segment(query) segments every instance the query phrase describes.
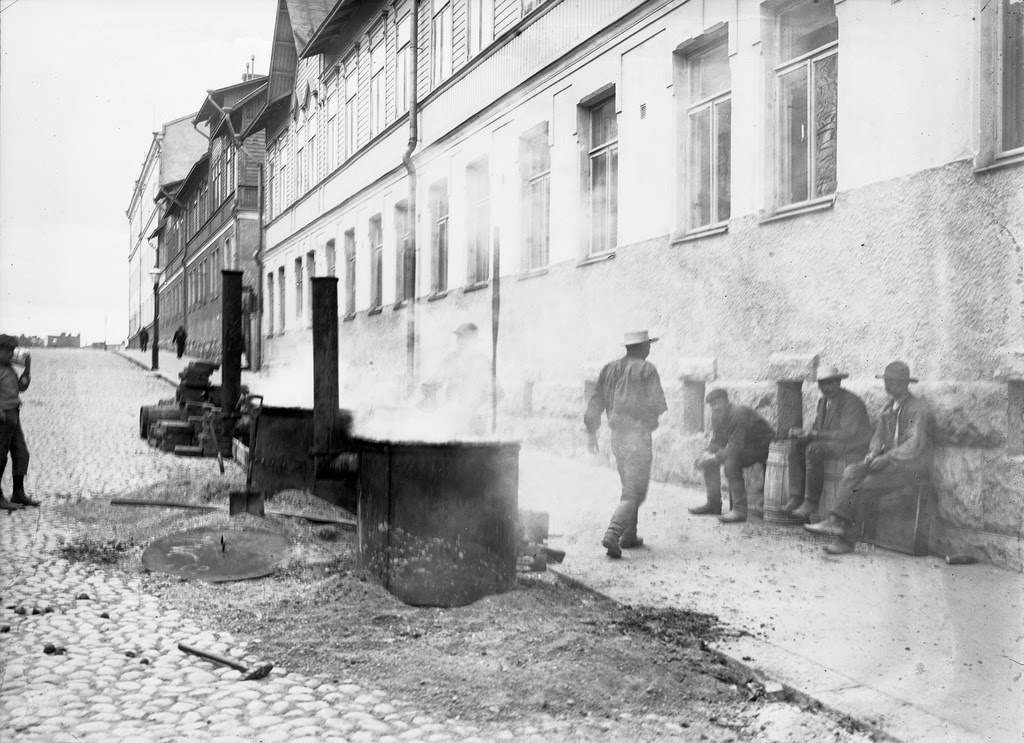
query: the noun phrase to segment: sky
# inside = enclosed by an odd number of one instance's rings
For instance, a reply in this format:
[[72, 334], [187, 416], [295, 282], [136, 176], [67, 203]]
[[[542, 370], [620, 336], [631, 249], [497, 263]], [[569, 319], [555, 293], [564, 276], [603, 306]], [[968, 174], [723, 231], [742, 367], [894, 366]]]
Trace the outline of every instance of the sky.
[[0, 333], [36, 335], [81, 334], [83, 343], [124, 341], [128, 327], [128, 255], [130, 240], [126, 211], [154, 133], [163, 123], [197, 111], [207, 91], [239, 82], [253, 54], [257, 74], [267, 73], [277, 0], [0, 0]]

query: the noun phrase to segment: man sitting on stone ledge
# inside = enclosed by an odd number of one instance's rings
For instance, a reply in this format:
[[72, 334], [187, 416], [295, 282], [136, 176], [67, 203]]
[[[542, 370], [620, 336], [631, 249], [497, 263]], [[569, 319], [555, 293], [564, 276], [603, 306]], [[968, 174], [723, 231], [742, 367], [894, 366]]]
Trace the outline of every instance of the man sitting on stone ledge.
[[690, 513], [697, 515], [721, 515], [721, 475], [720, 468], [724, 468], [730, 491], [731, 510], [718, 518], [724, 523], [743, 523], [747, 516], [747, 503], [743, 469], [759, 462], [767, 462], [769, 446], [774, 436], [773, 428], [750, 407], [730, 404], [727, 391], [720, 388], [710, 391], [705, 400], [712, 410], [712, 437], [707, 450], [695, 463], [695, 467], [703, 471], [707, 494], [707, 501], [704, 505], [689, 509]]
[[885, 368], [882, 378], [890, 401], [884, 409], [864, 460], [845, 469], [832, 513], [826, 521], [803, 527], [813, 533], [837, 537], [824, 550], [830, 554], [846, 554], [854, 551], [856, 538], [854, 530], [862, 503], [908, 485], [922, 483], [928, 481], [932, 458], [932, 416], [927, 403], [909, 392], [909, 384], [918, 381], [911, 377], [908, 365], [895, 360]]
[[841, 387], [842, 380], [849, 376], [832, 365], [819, 368], [816, 378], [821, 394], [814, 423], [809, 430], [793, 429], [789, 433], [796, 443], [790, 455], [790, 501], [781, 509], [804, 523], [817, 512], [824, 485], [826, 458], [861, 460], [867, 453], [873, 432], [864, 402], [857, 396]]

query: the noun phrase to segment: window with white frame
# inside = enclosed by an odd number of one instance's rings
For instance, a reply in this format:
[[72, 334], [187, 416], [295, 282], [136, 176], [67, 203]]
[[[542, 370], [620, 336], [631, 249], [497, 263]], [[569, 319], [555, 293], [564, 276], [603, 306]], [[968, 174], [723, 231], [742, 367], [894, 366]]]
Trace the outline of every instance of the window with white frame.
[[727, 40], [724, 36], [712, 46], [688, 55], [686, 59], [689, 104], [686, 119], [686, 171], [685, 182], [687, 231], [694, 231], [727, 222], [731, 213], [731, 82]]
[[589, 253], [593, 255], [614, 251], [617, 242], [618, 140], [615, 93], [586, 109], [587, 174], [586, 193], [589, 218]]
[[311, 250], [306, 252], [305, 261], [305, 280], [307, 301], [309, 305], [307, 316], [312, 322], [312, 281], [316, 274], [315, 252]]
[[326, 242], [326, 276], [336, 276], [336, 257], [335, 240], [331, 239]]
[[381, 214], [377, 214], [369, 219], [369, 229], [368, 233], [370, 253], [370, 309], [381, 309], [383, 302], [383, 235]]
[[298, 147], [296, 157], [296, 186], [297, 195], [300, 196], [307, 190], [308, 182], [307, 183], [308, 172], [306, 160], [306, 111], [303, 107], [299, 112], [297, 126], [297, 134], [296, 138]]
[[294, 258], [295, 312], [295, 318], [301, 320], [303, 315], [304, 303], [304, 292], [303, 267], [302, 258]]
[[801, 0], [785, 6], [778, 13], [778, 63], [776, 71], [777, 139], [777, 197], [782, 207], [833, 195], [837, 185], [838, 39], [838, 22], [832, 0]]
[[357, 145], [357, 123], [358, 117], [357, 113], [358, 101], [358, 68], [354, 56], [346, 63], [345, 90], [345, 157], [350, 158], [355, 154]]
[[308, 168], [306, 191], [319, 182], [319, 160], [317, 146], [317, 141], [319, 118], [319, 106], [315, 97], [308, 107], [307, 134], [307, 170]]
[[277, 169], [278, 165], [277, 160], [277, 150], [276, 145], [268, 150], [267, 161], [267, 202], [265, 207], [268, 219], [272, 220], [276, 215], [276, 210], [278, 201], [277, 188]]
[[407, 266], [407, 261], [411, 259], [407, 254], [410, 236], [410, 221], [407, 201], [403, 200], [394, 205], [394, 219], [396, 244], [396, 303], [400, 303], [409, 299], [412, 295], [410, 283], [412, 273]]
[[1000, 0], [1000, 22], [998, 86], [999, 90], [999, 154], [1024, 154], [1024, 0]]
[[491, 228], [490, 207], [490, 179], [488, 158], [484, 156], [471, 163], [466, 172], [467, 201], [469, 209], [467, 231], [468, 240], [467, 285], [475, 285], [489, 280], [490, 241], [489, 237]]
[[286, 293], [285, 289], [286, 283], [285, 270], [284, 266], [278, 267], [278, 279], [277, 283], [279, 296], [279, 331], [283, 332], [286, 327], [287, 308], [286, 307]]
[[338, 79], [336, 75], [329, 83], [326, 106], [327, 131], [326, 135], [327, 139], [326, 146], [327, 173], [331, 173], [338, 167], [338, 121], [337, 117], [338, 101]]
[[467, 7], [468, 36], [467, 43], [470, 58], [475, 56], [493, 40], [494, 28], [494, 12], [495, 0], [468, 0]]
[[355, 230], [351, 229], [344, 232], [344, 242], [346, 301], [345, 308], [346, 316], [354, 316], [356, 305], [356, 253]]
[[521, 136], [519, 144], [520, 169], [522, 185], [522, 224], [524, 248], [522, 252], [523, 271], [527, 273], [545, 268], [548, 264], [550, 236], [550, 188], [551, 164], [547, 122], [543, 122]]
[[452, 6], [451, 2], [446, 1], [436, 4], [432, 21], [431, 34], [431, 46], [432, 80], [435, 87], [452, 75], [453, 46], [452, 25]]
[[383, 32], [378, 32], [379, 39], [370, 52], [371, 73], [370, 86], [370, 108], [371, 136], [375, 136], [385, 128], [386, 101], [385, 94], [385, 68], [386, 48]]
[[410, 102], [409, 91], [409, 83], [411, 50], [411, 14], [407, 13], [404, 17], [399, 20], [397, 26], [397, 43], [396, 66], [395, 92], [397, 112], [399, 116], [408, 111]]
[[429, 211], [431, 222], [431, 291], [434, 295], [447, 292], [448, 260], [449, 218], [449, 204], [447, 179], [441, 179], [430, 186], [429, 193]]
[[274, 274], [271, 270], [267, 275], [266, 279], [267, 283], [267, 297], [266, 301], [267, 311], [267, 335], [272, 335], [274, 331], [274, 311], [275, 307], [274, 302]]
[[225, 163], [224, 167], [227, 175], [227, 181], [225, 197], [231, 194], [235, 189], [235, 163], [234, 146], [229, 142], [225, 142]]

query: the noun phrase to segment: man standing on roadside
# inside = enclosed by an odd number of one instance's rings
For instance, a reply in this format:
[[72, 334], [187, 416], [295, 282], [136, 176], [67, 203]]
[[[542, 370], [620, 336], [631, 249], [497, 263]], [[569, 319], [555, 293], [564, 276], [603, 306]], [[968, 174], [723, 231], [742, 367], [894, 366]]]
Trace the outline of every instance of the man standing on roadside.
[[638, 509], [647, 496], [653, 458], [652, 433], [658, 426], [658, 417], [668, 409], [657, 369], [647, 360], [652, 344], [658, 338], [650, 338], [647, 330], [625, 333], [626, 356], [603, 366], [583, 420], [588, 433], [588, 450], [598, 454], [597, 433], [600, 427], [602, 413], [607, 413], [612, 448], [622, 485], [621, 499], [602, 541], [609, 557], [621, 558], [621, 548], [633, 548], [643, 545], [643, 539], [637, 535]]
[[149, 334], [147, 329], [144, 326], [139, 333], [139, 339], [141, 351], [145, 353], [148, 348], [149, 338]]
[[[759, 462], [767, 462], [769, 446], [774, 436], [771, 426], [750, 407], [730, 403], [726, 390], [720, 388], [712, 390], [705, 399], [712, 411], [712, 437], [706, 452], [697, 459], [694, 466], [703, 472], [708, 500], [704, 505], [688, 509], [690, 513], [696, 515], [717, 515], [722, 523], [745, 523], [747, 516], [747, 502], [743, 469]], [[721, 469], [724, 469], [730, 492], [730, 512], [721, 515]]]
[[0, 333], [0, 480], [4, 472], [9, 453], [13, 464], [13, 495], [9, 502], [0, 491], [0, 510], [5, 511], [17, 510], [23, 506], [39, 506], [39, 502], [28, 497], [24, 488], [24, 479], [28, 469], [29, 453], [20, 422], [20, 393], [28, 388], [31, 380], [31, 358], [29, 354], [24, 354], [24, 370], [19, 377], [12, 365], [17, 338]]
[[172, 340], [176, 346], [177, 358], [182, 358], [185, 350], [187, 339], [187, 332], [183, 326], [179, 325], [174, 334]]

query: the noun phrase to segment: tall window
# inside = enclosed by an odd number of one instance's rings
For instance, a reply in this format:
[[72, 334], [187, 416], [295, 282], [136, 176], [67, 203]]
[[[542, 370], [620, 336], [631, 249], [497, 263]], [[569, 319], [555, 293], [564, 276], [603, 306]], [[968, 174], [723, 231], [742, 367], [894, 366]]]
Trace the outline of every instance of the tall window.
[[333, 172], [338, 167], [338, 121], [337, 117], [338, 81], [336, 76], [329, 84], [326, 107], [327, 129], [326, 135], [327, 139], [326, 148], [327, 169], [328, 173]]
[[304, 288], [302, 259], [297, 257], [294, 261], [295, 297], [295, 317], [300, 320], [303, 314]]
[[306, 149], [307, 151], [307, 166], [308, 170], [306, 190], [308, 190], [317, 183], [319, 182], [319, 161], [317, 145], [317, 139], [319, 119], [319, 106], [315, 100], [309, 105], [309, 116], [307, 124], [307, 131], [308, 141]]
[[376, 309], [381, 307], [383, 303], [383, 235], [381, 214], [377, 214], [369, 219], [370, 275], [371, 282], [370, 293], [370, 309]]
[[217, 297], [218, 295], [222, 277], [220, 273], [221, 268], [220, 264], [221, 256], [221, 252], [219, 248], [213, 250], [213, 258], [212, 263], [213, 267], [212, 286], [212, 296]]
[[370, 51], [371, 72], [370, 91], [371, 136], [375, 136], [385, 128], [385, 49], [384, 36], [381, 32], [379, 40]]
[[588, 109], [588, 188], [590, 224], [590, 254], [596, 254], [611, 251], [617, 246], [617, 212], [618, 152], [617, 121], [614, 95]]
[[411, 278], [411, 271], [407, 270], [407, 252], [410, 236], [409, 232], [410, 222], [407, 202], [403, 200], [395, 205], [394, 217], [396, 244], [396, 303], [404, 302], [412, 297]]
[[550, 226], [550, 151], [548, 141], [548, 123], [544, 122], [530, 130], [520, 138], [520, 167], [522, 182], [522, 199], [524, 247], [523, 254], [523, 270], [527, 272], [547, 267], [549, 256]]
[[1020, 0], [1001, 0], [1001, 31], [999, 48], [1000, 68], [998, 77], [1001, 109], [999, 147], [1001, 153], [1024, 151], [1024, 3]]
[[356, 299], [355, 295], [356, 289], [356, 253], [355, 230], [349, 230], [344, 233], [345, 269], [346, 303], [346, 315], [351, 316], [355, 315]]
[[448, 219], [449, 215], [448, 206], [448, 188], [446, 178], [431, 185], [429, 193], [429, 204], [431, 223], [431, 289], [433, 294], [444, 293], [447, 289], [448, 261]]
[[731, 211], [731, 82], [727, 41], [723, 40], [711, 48], [694, 53], [687, 58], [689, 105], [687, 112], [687, 166], [686, 171], [687, 229], [691, 231], [728, 221]]
[[345, 65], [348, 71], [345, 78], [345, 94], [346, 98], [345, 109], [345, 158], [352, 157], [355, 153], [357, 145], [357, 127], [358, 79], [358, 70], [354, 57]]
[[471, 285], [485, 282], [489, 279], [490, 189], [490, 183], [488, 159], [484, 157], [472, 163], [467, 169], [467, 200], [469, 212], [468, 217], [468, 250], [467, 283]]
[[834, 194], [837, 182], [838, 24], [832, 0], [804, 0], [783, 9], [778, 16], [780, 65], [776, 66], [779, 149], [778, 194], [783, 205], [794, 204]]
[[495, 0], [468, 0], [468, 41], [469, 53], [471, 57], [477, 54], [493, 40], [494, 28], [494, 8]]
[[282, 265], [278, 270], [278, 279], [277, 283], [279, 296], [279, 313], [280, 324], [279, 331], [283, 332], [286, 326], [286, 322], [287, 310], [286, 312], [285, 269]]
[[295, 174], [296, 178], [296, 190], [299, 197], [306, 191], [307, 187], [308, 170], [306, 160], [306, 112], [304, 107], [299, 114], [299, 119], [297, 131], [297, 142], [298, 146], [297, 153]]
[[450, 1], [438, 4], [432, 20], [431, 47], [432, 77], [434, 86], [438, 85], [444, 80], [451, 76], [453, 47], [452, 36], [452, 9]]
[[326, 244], [326, 276], [336, 276], [336, 258], [335, 239], [330, 239]]
[[312, 281], [316, 274], [315, 254], [313, 250], [306, 252], [305, 263], [306, 269], [305, 273], [306, 279], [307, 296], [310, 307], [308, 316], [312, 322]]
[[395, 83], [397, 114], [401, 115], [409, 109], [409, 87], [411, 27], [411, 14], [407, 13], [403, 18], [398, 21], [397, 32], [396, 78]]
[[274, 275], [272, 271], [267, 273], [267, 297], [266, 301], [267, 311], [267, 334], [272, 335], [274, 331], [274, 311], [275, 307], [274, 302]]

